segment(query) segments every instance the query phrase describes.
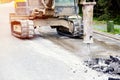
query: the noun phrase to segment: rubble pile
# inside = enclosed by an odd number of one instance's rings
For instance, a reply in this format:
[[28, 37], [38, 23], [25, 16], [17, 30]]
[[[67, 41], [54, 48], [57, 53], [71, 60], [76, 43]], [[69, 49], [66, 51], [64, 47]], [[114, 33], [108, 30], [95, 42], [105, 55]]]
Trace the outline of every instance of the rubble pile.
[[105, 73], [113, 74], [120, 75], [120, 56], [114, 56], [116, 57], [112, 56], [108, 56], [110, 57], [105, 59], [106, 58], [93, 58], [85, 61], [85, 65], [97, 71]]
[[107, 80], [120, 80], [120, 79], [116, 78], [110, 78]]

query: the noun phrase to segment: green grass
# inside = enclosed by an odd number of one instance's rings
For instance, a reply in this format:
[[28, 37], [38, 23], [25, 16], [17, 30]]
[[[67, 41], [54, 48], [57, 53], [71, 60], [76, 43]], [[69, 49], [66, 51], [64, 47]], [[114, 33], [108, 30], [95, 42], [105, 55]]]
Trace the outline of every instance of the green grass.
[[[114, 28], [114, 31], [112, 32], [107, 32], [107, 30], [104, 30], [97, 28], [94, 27], [94, 29], [102, 32], [113, 34], [120, 34], [120, 28]], [[97, 25], [103, 25], [107, 24], [107, 22], [103, 20], [104, 21], [98, 21], [98, 20], [94, 18], [94, 24]]]
[[120, 34], [120, 29], [115, 28], [114, 31], [115, 32], [111, 32], [109, 33], [116, 34]]
[[120, 34], [120, 29], [115, 28], [113, 32], [108, 32], [105, 30], [96, 29], [96, 30], [107, 33], [114, 34]]
[[99, 21], [96, 19], [92, 20], [94, 21], [94, 24], [106, 24], [106, 21], [102, 20], [104, 21]]

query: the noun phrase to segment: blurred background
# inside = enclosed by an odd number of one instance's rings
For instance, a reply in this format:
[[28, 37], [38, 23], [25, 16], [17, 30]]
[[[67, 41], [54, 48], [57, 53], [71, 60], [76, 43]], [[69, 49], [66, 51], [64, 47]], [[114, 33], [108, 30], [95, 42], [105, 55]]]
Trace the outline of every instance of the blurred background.
[[12, 1], [14, 0], [0, 0], [0, 4], [5, 3], [7, 3]]

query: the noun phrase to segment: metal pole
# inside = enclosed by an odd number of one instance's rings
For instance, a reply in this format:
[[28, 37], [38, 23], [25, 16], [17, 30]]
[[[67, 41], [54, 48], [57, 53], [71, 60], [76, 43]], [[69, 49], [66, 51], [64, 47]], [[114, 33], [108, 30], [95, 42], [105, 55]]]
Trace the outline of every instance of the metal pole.
[[93, 43], [93, 12], [94, 4], [95, 6], [96, 2], [87, 2], [83, 1], [82, 3], [81, 1], [82, 6], [83, 16], [83, 20], [84, 34], [84, 43]]

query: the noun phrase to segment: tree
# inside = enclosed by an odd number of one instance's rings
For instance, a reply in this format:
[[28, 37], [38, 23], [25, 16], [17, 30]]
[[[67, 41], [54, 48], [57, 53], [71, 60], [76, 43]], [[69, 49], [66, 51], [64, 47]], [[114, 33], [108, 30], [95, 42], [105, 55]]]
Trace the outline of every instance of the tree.
[[117, 18], [116, 22], [118, 20], [120, 20], [120, 0], [96, 0], [97, 4], [95, 7], [95, 12], [94, 10], [95, 14], [94, 12], [95, 16], [96, 17], [100, 20], [104, 20], [115, 19]]

